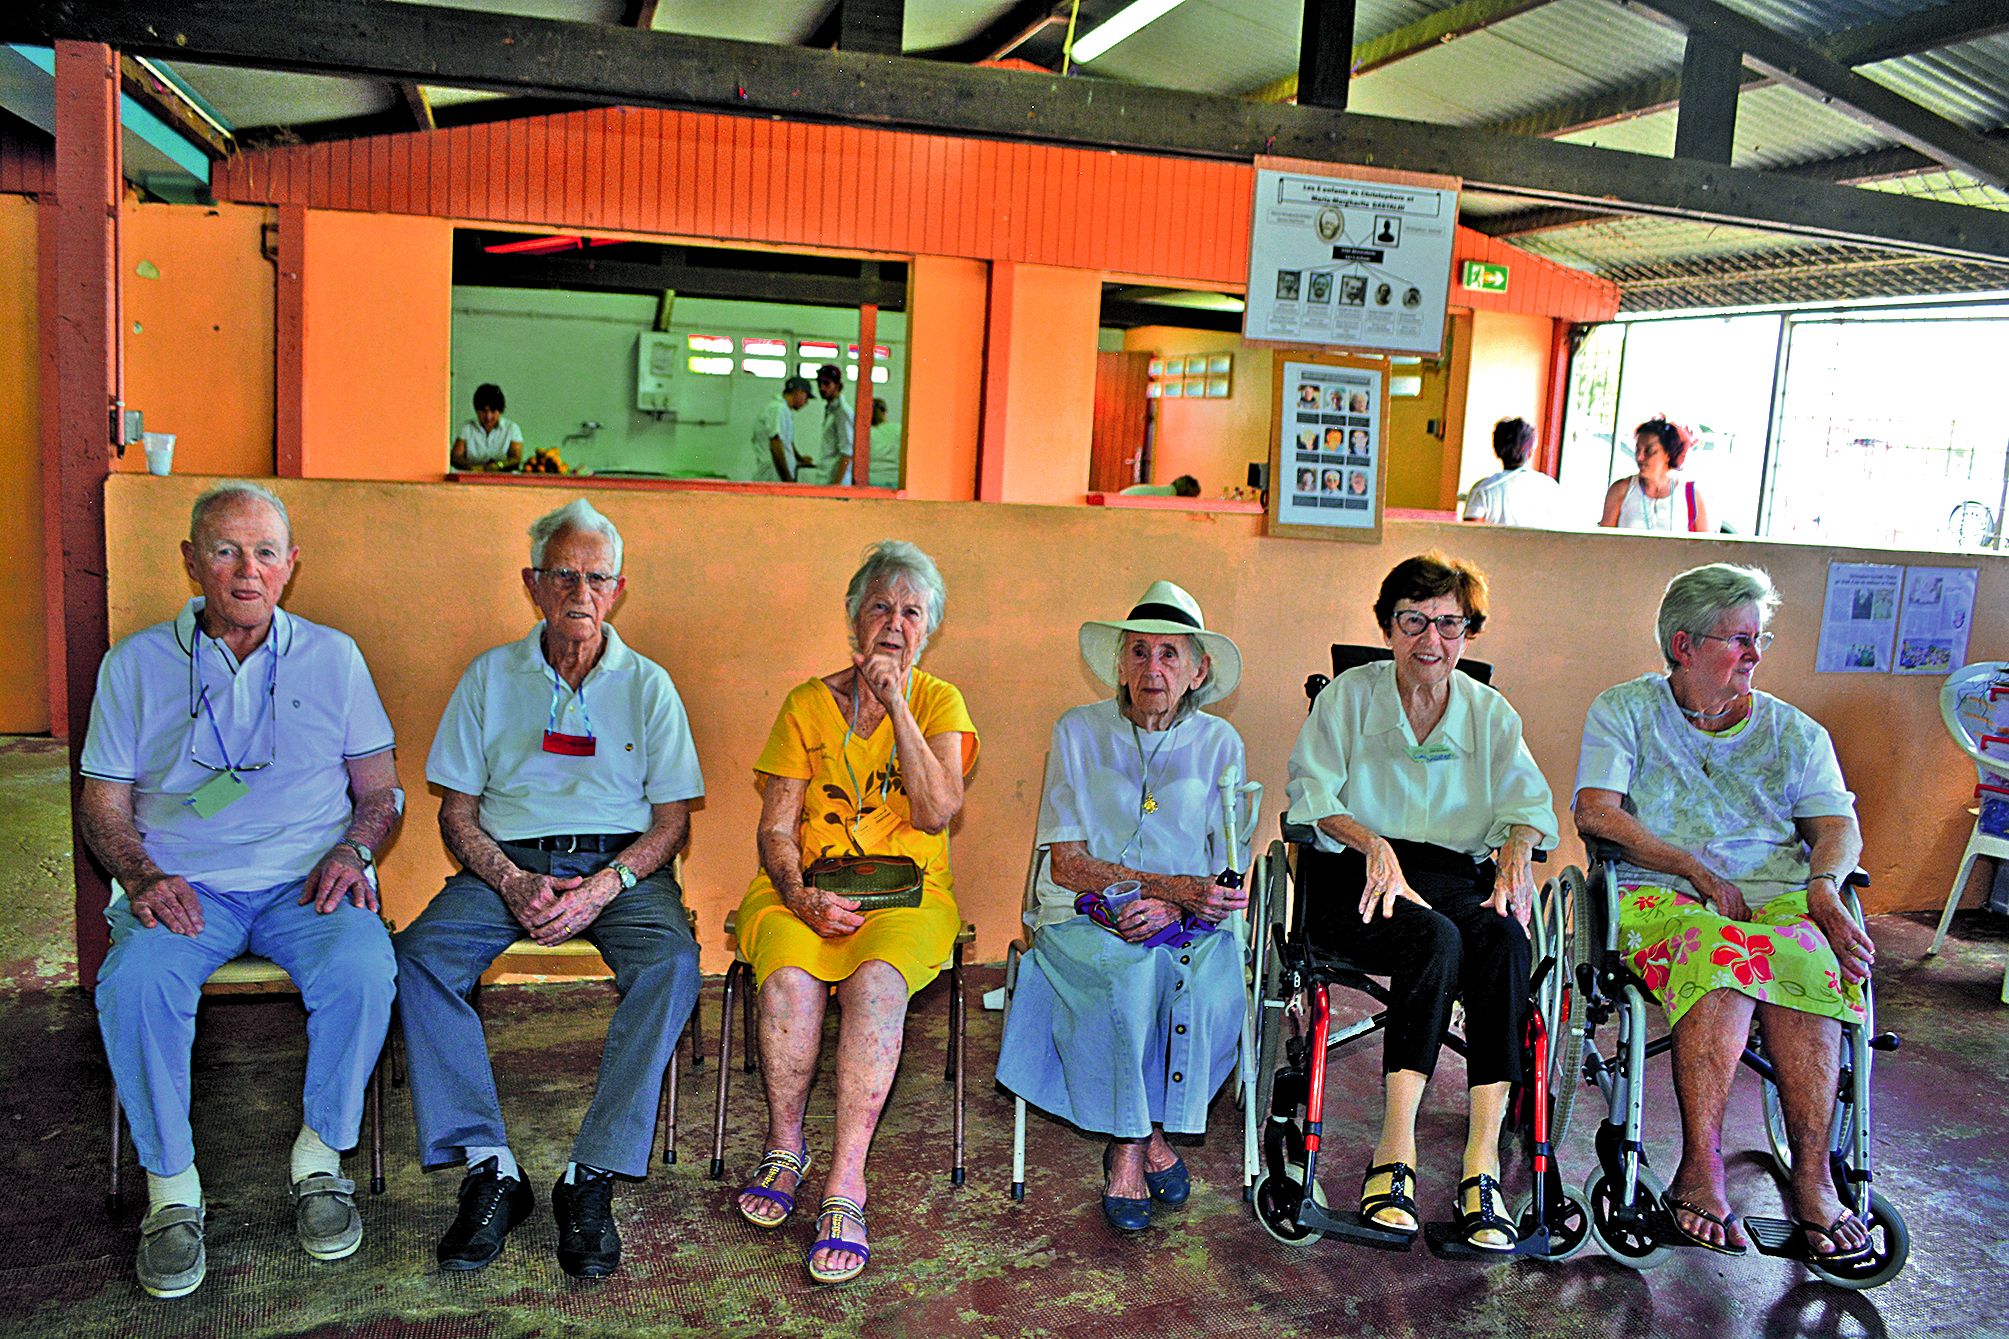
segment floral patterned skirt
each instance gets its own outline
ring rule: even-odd
[[[1838,960],[1822,930],[1810,918],[1805,890],[1775,897],[1742,922],[1714,913],[1692,895],[1660,886],[1638,885],[1620,890],[1619,943],[1635,970],[1664,1005],[1671,1024],[1677,1023],[1689,1008],[1714,989],[1732,989],[1760,1001],[1846,1022],[1859,1022],[1866,1015],[1859,986],[1840,980]]]

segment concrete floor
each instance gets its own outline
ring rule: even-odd
[[[1224,1102],[1207,1141],[1185,1150],[1197,1180],[1193,1201],[1140,1238],[1116,1239],[1096,1210],[1099,1145],[1049,1120],[1030,1122],[1030,1198],[1009,1201],[1011,1102],[991,1085],[998,1016],[971,1011],[968,1185],[952,1188],[945,1173],[951,1104],[939,1072],[945,1013],[940,983],[916,999],[905,1068],[874,1152],[872,1208],[876,1258],[862,1281],[837,1293],[810,1287],[802,1274],[806,1214],[771,1235],[741,1225],[726,1195],[759,1155],[758,1081],[734,1071],[725,1185],[704,1178],[715,1062],[687,1077],[680,1129],[685,1156],[616,1200],[628,1256],[620,1274],[595,1286],[567,1280],[554,1265],[547,1194],[589,1089],[608,998],[599,984],[495,988],[486,995],[499,1087],[541,1207],[492,1268],[471,1277],[442,1276],[431,1265],[431,1243],[451,1216],[455,1177],[416,1169],[408,1094],[391,1094],[389,1193],[364,1202],[368,1236],[358,1256],[329,1266],[308,1262],[291,1242],[282,1161],[297,1118],[302,1049],[297,1005],[237,1002],[207,1006],[195,1056],[195,1125],[210,1202],[211,1277],[198,1294],[172,1303],[144,1298],[130,1278],[139,1190],[109,1213],[103,1204],[107,1082],[90,1003],[68,986],[70,904],[63,754],[43,740],[0,744],[0,1081],[8,1137],[0,1147],[0,1336],[263,1336],[794,1335],[1172,1335],[1933,1336],[2009,1335],[2009,1103],[2009,1009],[1996,999],[2009,938],[2000,919],[1965,912],[1943,957],[1925,961],[1926,917],[1879,917],[1881,1023],[1905,1038],[1878,1066],[1878,1184],[1908,1219],[1914,1244],[1906,1273],[1872,1294],[1841,1293],[1783,1262],[1679,1252],[1651,1273],[1627,1272],[1590,1248],[1566,1264],[1470,1266],[1320,1243],[1292,1250],[1260,1232],[1239,1197],[1239,1128]],[[1331,1198],[1349,1195],[1374,1112],[1378,1064],[1356,1051],[1337,1064],[1328,1114]],[[1749,1082],[1740,1084],[1727,1134],[1733,1198],[1746,1213],[1778,1210]],[[1455,1060],[1425,1105],[1422,1202],[1440,1212],[1462,1132]],[[1672,1167],[1673,1114],[1663,1066],[1648,1070],[1652,1162]],[[1582,1105],[1560,1159],[1575,1184],[1591,1169],[1590,1117]],[[828,1156],[829,1083],[812,1099],[811,1147]],[[702,1000],[708,1044],[718,1039],[717,982]]]

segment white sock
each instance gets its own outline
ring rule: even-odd
[[[167,1177],[147,1172],[149,1214],[169,1205],[184,1205],[199,1208],[203,1203],[200,1178],[196,1166],[192,1163],[181,1172]]]
[[[468,1169],[471,1173],[477,1165],[491,1158],[496,1159],[498,1175],[510,1179],[522,1179],[521,1169],[508,1146],[469,1146],[464,1149]]]
[[[292,1146],[290,1158],[290,1181],[295,1184],[315,1174],[325,1174],[339,1177],[341,1169],[339,1152],[327,1145],[311,1127],[303,1125]]]
[[[567,1184],[576,1184],[582,1174],[589,1179],[607,1179],[612,1177],[613,1173],[605,1169],[579,1163],[574,1160],[568,1162],[562,1180]]]

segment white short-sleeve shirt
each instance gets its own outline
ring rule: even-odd
[[[221,891],[252,892],[304,878],[347,830],[354,814],[345,762],[393,748],[395,736],[360,651],[349,636],[277,609],[266,640],[240,664],[224,643],[202,634],[196,618],[205,602],[196,597],[174,618],[122,639],[102,661],[80,768],[86,777],[133,786],[134,818],[150,858],[168,873]],[[205,820],[186,802],[191,794],[220,775],[228,762],[249,791]]]
[[[823,454],[818,463],[819,468],[827,472],[826,481],[833,485],[845,485],[851,482],[851,463],[854,450],[855,410],[847,398],[841,394],[837,398],[825,402],[825,415],[823,425]]]
[[[1515,824],[1536,829],[1545,848],[1558,840],[1552,792],[1524,743],[1520,717],[1499,692],[1461,672],[1451,673],[1446,710],[1427,741],[1418,742],[1397,694],[1393,662],[1377,662],[1347,670],[1318,695],[1288,762],[1289,822],[1308,825],[1330,816],[1348,816],[1384,839],[1424,842],[1483,858],[1502,844]],[[1345,848],[1320,829],[1314,839],[1320,849],[1336,852]]]
[[[1468,495],[1464,519],[1500,525],[1539,528],[1557,526],[1562,497],[1560,485],[1547,474],[1529,466],[1492,474],[1475,484]]]
[[[427,762],[427,779],[453,791],[478,797],[481,828],[500,841],[567,834],[641,832],[651,826],[651,805],[691,799],[703,794],[703,782],[684,707],[666,670],[627,647],[611,625],[603,625],[605,652],[576,692],[563,682],[543,656],[541,621],[526,638],[485,651],[467,668],[449,700]],[[544,751],[546,728],[561,734],[595,737],[595,752],[589,757]]]
[[[512,446],[522,444],[524,439],[519,425],[505,417],[499,417],[495,430],[484,430],[478,421],[471,419],[463,423],[457,437],[465,444],[465,453],[471,464],[483,464],[503,459]]]
[[[794,413],[783,396],[777,395],[760,410],[752,434],[752,460],[749,480],[759,482],[795,481]],[[776,437],[780,438],[789,472],[785,477],[777,472],[770,441]]]
[[[1753,910],[1783,893],[1805,889],[1809,877],[1808,850],[1794,821],[1801,818],[1854,816],[1853,795],[1847,790],[1828,732],[1809,716],[1770,694],[1753,692],[1751,714],[1737,731],[1713,735],[1692,728],[1682,715],[1663,674],[1651,673],[1607,689],[1592,703],[1585,725],[1575,789],[1595,788],[1629,795],[1641,823],[1654,835],[1701,858],[1721,876],[1736,884]],[[1618,876],[1622,883],[1648,882],[1694,892],[1687,880],[1622,864]]]
[[[1225,767],[1245,777],[1243,741],[1229,722],[1196,710],[1164,732],[1135,732],[1114,699],[1069,709],[1054,725],[1036,836],[1040,845],[1082,841],[1093,859],[1151,873],[1199,877],[1218,873],[1229,864],[1219,783]],[[1041,878],[1035,924],[1050,924],[1075,916],[1074,892]],[[1242,833],[1232,867],[1246,868],[1248,833]],[[1144,813],[1147,778],[1155,809]]]

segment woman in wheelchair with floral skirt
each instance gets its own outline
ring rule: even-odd
[[[1474,565],[1434,552],[1404,560],[1385,577],[1373,609],[1393,658],[1347,670],[1319,694],[1289,760],[1289,823],[1315,826],[1314,846],[1300,849],[1297,877],[1305,907],[1304,932],[1315,946],[1342,954],[1366,973],[1390,977],[1382,1129],[1362,1185],[1361,1216],[1381,1228],[1416,1233],[1416,1117],[1457,995],[1465,1001],[1470,1117],[1457,1204],[1459,1229],[1470,1246],[1511,1252],[1518,1236],[1498,1190],[1500,1131],[1512,1084],[1520,1079],[1531,970],[1532,852],[1556,840],[1552,793],[1523,742],[1521,718],[1497,691],[1454,669],[1469,640],[1487,621],[1487,579]]]
[[[1720,1133],[1729,1088],[1756,1012],[1780,1091],[1793,1158],[1793,1200],[1805,1254],[1842,1264],[1870,1252],[1870,1230],[1838,1199],[1826,1155],[1836,1094],[1841,1023],[1863,1017],[1862,990],[1875,955],[1870,939],[1841,902],[1841,883],[1855,867],[1862,840],[1828,732],[1798,709],[1753,688],[1752,677],[1774,635],[1764,629],[1780,600],[1766,572],[1713,563],[1684,572],[1670,581],[1659,607],[1656,632],[1668,669],[1615,686],[1595,699],[1585,724],[1574,809],[1580,833],[1618,847],[1619,945],[1633,970],[1664,1005],[1672,1027],[1674,1080],[1682,1116],[1683,1156],[1662,1203],[1676,1230],[1691,1244],[1742,1255],[1748,1239],[1726,1200]]]

